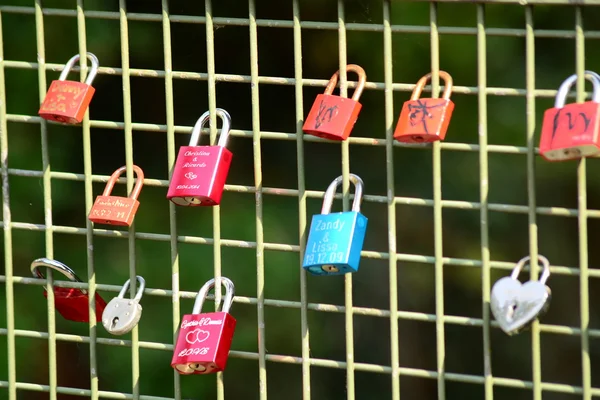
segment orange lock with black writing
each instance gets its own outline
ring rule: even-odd
[[[91,222],[98,223],[122,226],[130,226],[132,223],[139,205],[138,198],[143,186],[144,174],[141,168],[133,164],[133,169],[137,176],[136,183],[129,197],[112,196],[111,193],[115,184],[122,173],[126,171],[126,166],[121,167],[114,172],[109,179],[102,195],[97,197],[94,204],[91,209],[88,217]]]
[[[91,61],[92,66],[84,84],[76,81],[65,80],[74,64],[80,59],[79,55],[73,56],[66,64],[58,80],[52,82],[38,113],[43,118],[47,120],[71,124],[81,123],[88,107],[95,92],[95,90],[91,85],[97,73],[99,63],[97,57],[93,54],[88,52],[87,56]]]
[[[452,77],[446,71],[439,71],[439,77],[445,82],[445,86],[442,98],[420,98],[421,93],[432,74],[428,73],[418,81],[412,93],[410,100],[404,103],[396,129],[394,133],[394,137],[397,141],[407,143],[425,143],[443,140],[445,137],[454,107],[454,103],[450,99],[453,84]]]
[[[576,82],[577,74],[572,75],[561,84],[556,97],[554,107],[545,111],[542,126],[539,149],[541,156],[548,161],[564,161],[589,156],[598,156],[600,149],[600,76],[592,71],[584,71],[585,79],[592,81],[593,87],[593,96],[590,102],[565,104],[567,95],[571,87]]]
[[[303,126],[303,131],[308,134],[327,139],[342,141],[348,138],[352,130],[357,119],[362,106],[358,101],[364,89],[366,81],[366,74],[363,68],[357,65],[352,64],[347,66],[346,71],[358,73],[359,78],[359,82],[351,99],[338,96],[332,94],[335,87],[336,87],[339,75],[339,70],[332,76],[323,94],[318,95],[307,117]]]

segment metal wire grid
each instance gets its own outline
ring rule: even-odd
[[[600,395],[600,388],[592,388],[589,337],[600,337],[600,330],[589,329],[588,277],[600,277],[600,270],[588,270],[587,245],[587,218],[600,218],[600,210],[588,210],[586,200],[586,160],[581,160],[577,169],[578,208],[536,207],[534,165],[536,154],[534,108],[536,97],[553,97],[557,91],[535,89],[534,60],[534,37],[567,37],[576,39],[577,100],[584,99],[584,38],[600,38],[600,32],[582,32],[582,7],[576,6],[575,31],[533,30],[532,4],[569,4],[568,0],[530,1],[523,8],[526,19],[525,29],[486,28],[483,4],[477,4],[477,28],[437,27],[437,4],[430,3],[430,27],[393,25],[390,20],[391,0],[382,1],[383,25],[345,23],[344,0],[337,0],[338,23],[300,21],[299,0],[293,0],[293,21],[256,19],[255,0],[249,0],[249,18],[213,18],[211,0],[207,0],[205,17],[174,15],[169,14],[168,0],[162,0],[162,15],[127,13],[125,0],[119,0],[120,12],[83,11],[83,0],[77,0],[77,10],[43,9],[41,0],[35,0],[35,7],[0,6],[0,44],[3,44],[2,15],[8,13],[35,14],[38,63],[5,60],[0,46],[0,130],[5,258],[5,274],[0,279],[6,285],[7,325],[0,332],[8,338],[8,380],[0,382],[11,400],[17,399],[17,390],[48,392],[51,400],[61,393],[93,398],[134,399],[164,399],[159,397],[140,394],[138,382],[140,374],[139,348],[173,351],[173,344],[139,341],[137,328],[133,329],[131,340],[97,338],[94,297],[96,290],[119,292],[120,286],[97,284],[95,280],[92,245],[94,236],[127,238],[129,245],[129,269],[132,280],[131,292],[135,294],[135,239],[170,241],[173,277],[179,274],[178,242],[214,245],[214,276],[221,275],[221,246],[256,248],[257,297],[236,296],[235,302],[256,305],[258,313],[258,353],[231,350],[231,357],[259,360],[259,399],[267,399],[266,362],[302,364],[303,399],[311,399],[310,382],[311,366],[345,369],[347,378],[347,399],[355,399],[354,372],[361,371],[390,374],[393,399],[400,399],[400,375],[436,379],[439,399],[445,399],[445,381],[458,381],[485,385],[485,400],[493,399],[493,385],[532,390],[534,400],[541,399],[543,391],[576,394],[587,400]],[[342,143],[343,199],[344,209],[349,209],[349,145],[386,146],[387,196],[364,195],[364,201],[387,204],[390,249],[386,252],[362,251],[362,257],[389,260],[389,310],[353,306],[351,273],[346,275],[344,305],[308,303],[306,292],[306,274],[301,272],[301,302],[264,298],[264,250],[299,252],[299,261],[303,256],[307,224],[306,199],[323,197],[324,192],[307,190],[304,177],[304,141],[322,140],[302,133],[303,109],[303,86],[325,86],[326,80],[303,79],[301,56],[301,29],[329,29],[338,31],[341,96],[346,96],[349,84],[343,67],[346,63],[346,31],[374,31],[383,33],[385,68],[384,82],[368,82],[365,88],[385,91],[386,140],[354,136]],[[216,104],[215,83],[219,81],[250,83],[252,96],[252,131],[232,130],[231,135],[253,138],[255,186],[225,185],[228,191],[254,193],[256,201],[256,242],[220,239],[220,207],[213,207],[213,238],[178,236],[175,220],[175,206],[170,203],[170,234],[161,234],[93,228],[88,220],[85,228],[54,225],[52,221],[51,179],[84,181],[87,211],[93,204],[92,182],[106,182],[109,176],[91,175],[90,127],[124,130],[128,192],[133,186],[132,130],[167,132],[169,171],[175,162],[175,133],[187,133],[191,127],[174,126],[173,79],[198,79],[208,81],[209,108],[214,117]],[[515,264],[491,261],[489,252],[488,211],[528,214],[530,252],[536,265],[537,250],[537,215],[577,217],[579,226],[579,268],[552,265],[552,274],[580,275],[580,327],[573,327],[535,323],[531,327],[533,380],[529,381],[492,376],[489,327],[498,327],[489,314],[490,270],[494,268],[509,270]],[[37,69],[40,101],[46,95],[46,70],[61,71],[64,65],[46,63],[44,48],[44,16],[76,17],[82,69],[86,70],[86,18],[118,19],[120,23],[122,68],[100,67],[98,73],[122,75],[124,122],[89,120],[87,113],[82,126],[84,137],[84,174],[50,171],[46,122],[37,116],[7,114],[4,71],[8,68]],[[392,135],[397,116],[393,108],[393,91],[411,91],[414,85],[394,83],[392,77],[392,35],[396,32],[430,32],[432,87],[436,96],[439,91],[439,33],[477,35],[478,87],[455,86],[454,92],[478,95],[479,144],[435,142],[433,146],[433,199],[419,199],[395,196],[393,146],[412,146],[395,142]],[[46,257],[53,258],[53,233],[67,233],[87,236],[89,282],[85,283],[54,281],[50,273],[46,281],[13,275],[12,229],[45,231]],[[526,90],[488,87],[486,83],[486,36],[525,36],[526,40]],[[582,386],[543,382],[541,378],[540,332],[581,336]],[[488,203],[488,156],[491,152],[527,155],[528,206],[522,206]],[[487,144],[487,98],[488,94],[525,96],[527,107],[527,147]],[[441,200],[441,149],[478,152],[480,169],[480,202]],[[443,265],[478,267],[482,275],[482,319],[445,315],[443,299]],[[483,376],[449,373],[444,370],[445,346],[445,323],[483,327],[485,372]],[[442,208],[480,209],[481,241],[481,260],[443,257],[442,248]],[[398,260],[434,264],[436,301],[435,314],[402,311],[398,309],[397,270]],[[433,256],[402,254],[396,250],[396,205],[433,206],[435,235]],[[260,76],[258,67],[257,26],[292,27],[294,35],[295,74],[293,78]],[[398,325],[399,318],[436,323],[437,367],[436,371],[400,367]],[[251,76],[219,74],[215,72],[213,35],[214,24],[249,26]],[[301,309],[302,357],[266,354],[264,338],[264,306]],[[310,358],[307,310],[344,313],[346,329],[346,361]],[[354,362],[353,315],[366,315],[390,319],[391,357],[390,366]],[[175,22],[205,24],[207,39],[208,73],[172,71],[170,26]],[[297,146],[298,190],[262,187],[261,139],[295,140]],[[262,194],[298,197],[300,245],[265,243],[263,233]],[[261,132],[259,114],[259,84],[295,85],[296,133]],[[128,20],[162,21],[164,43],[164,71],[129,68]],[[89,288],[90,310],[89,336],[56,333],[53,286]],[[131,115],[130,76],[156,77],[165,80],[167,125],[134,123]],[[132,393],[99,391],[95,349],[97,343],[132,348]],[[8,168],[7,121],[39,124],[41,133],[43,169],[39,171]],[[12,221],[8,175],[43,178],[45,223],[41,225]],[[15,329],[14,284],[47,285],[48,333]],[[57,386],[56,341],[87,343],[90,349],[90,390]],[[49,342],[49,386],[16,381],[15,337],[40,338]],[[194,298],[197,293],[180,291],[178,279],[174,279],[172,289],[146,288],[145,296],[171,296],[173,312],[172,328],[176,331],[180,318],[180,298]],[[167,187],[169,181],[146,178],[145,185]],[[218,399],[225,398],[222,374],[217,374]],[[176,400],[181,398],[179,375],[174,372],[174,391]],[[598,5],[599,1],[587,0],[579,3]],[[539,270],[532,268],[530,277],[536,278]],[[211,141],[217,131],[211,122]]]

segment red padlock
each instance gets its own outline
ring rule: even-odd
[[[591,81],[593,85],[593,93],[592,100],[582,103],[574,103],[565,105],[567,94],[577,78],[576,74],[570,76],[561,84],[555,99],[555,107],[545,111],[542,126],[539,149],[541,156],[548,161],[562,161],[597,155],[600,151],[600,76],[592,71],[585,71],[585,78]]]
[[[236,321],[229,313],[234,295],[234,286],[231,280],[225,277],[221,277],[221,283],[225,286],[226,292],[223,304],[222,311],[200,314],[204,301],[209,290],[215,286],[215,279],[211,279],[201,288],[196,298],[192,314],[184,315],[179,331],[171,364],[180,374],[188,375],[193,374],[207,374],[225,370],[236,324]]]
[[[54,287],[54,298],[56,310],[66,319],[77,322],[89,322],[89,308],[88,304],[89,298],[86,290],[75,288],[70,288]],[[45,258],[40,258],[33,261],[31,265],[31,270],[34,277],[42,279],[46,279],[42,272],[40,271],[40,267],[45,267],[50,268],[63,274],[73,282],[82,282],[74,272],[66,265],[58,261]],[[95,300],[96,321],[100,323],[106,303],[96,292]],[[43,295],[47,298],[46,290]]]
[[[109,179],[102,195],[97,196],[96,200],[89,213],[89,220],[95,223],[99,223],[122,226],[130,226],[132,223],[139,205],[138,198],[143,186],[144,176],[144,172],[136,165],[132,165],[133,169],[137,176],[136,183],[129,197],[111,196],[112,190],[120,175],[126,171],[126,166],[122,166],[113,173]]]
[[[450,100],[453,84],[452,76],[444,71],[438,71],[439,77],[444,80],[445,86],[442,98],[419,98],[428,80],[431,79],[432,74],[428,73],[418,81],[412,93],[410,100],[404,103],[396,129],[394,133],[394,137],[398,142],[413,143],[425,143],[444,140],[454,107],[454,103]]]
[[[97,58],[94,54],[88,52],[87,56],[91,61],[92,65],[85,83],[66,80],[71,69],[80,58],[78,54],[72,57],[67,63],[58,79],[52,82],[38,113],[43,119],[70,124],[74,124],[81,123],[95,91],[91,85],[97,73],[99,62]]]
[[[318,95],[307,117],[303,126],[303,131],[308,134],[327,139],[342,141],[348,138],[354,126],[362,106],[358,101],[364,89],[366,81],[366,74],[363,68],[357,65],[352,64],[347,66],[346,71],[351,71],[357,73],[359,78],[359,82],[351,99],[345,98],[338,96],[332,95],[334,88],[336,87],[339,75],[339,70],[332,76],[323,94]]]
[[[167,195],[167,199],[180,206],[212,206],[220,204],[221,199],[232,159],[232,153],[226,148],[231,122],[231,118],[228,112],[218,107],[216,113],[223,121],[220,137],[217,146],[198,146],[202,128],[205,123],[209,121],[210,115],[208,111],[199,118],[193,129],[189,145],[180,148],[176,161]]]

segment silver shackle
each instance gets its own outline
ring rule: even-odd
[[[328,214],[330,213],[334,197],[338,186],[342,183],[343,177],[339,176],[330,184],[325,193],[322,207],[321,214]],[[352,211],[360,212],[360,208],[362,200],[363,189],[364,185],[362,179],[358,176],[351,173],[349,176],[349,180],[355,185],[355,189],[354,198],[352,206]]]
[[[577,74],[573,74],[563,81],[556,95],[554,108],[562,108],[565,106],[566,98],[570,90],[572,85],[576,82],[577,78]],[[587,70],[583,72],[585,79],[591,81],[593,85],[593,90],[592,101],[600,104],[600,75],[593,71]]]
[[[88,59],[90,59],[91,63],[91,67],[89,71],[88,75],[84,83],[91,86],[97,74],[99,66],[99,61],[97,57],[93,53],[87,52],[86,54]],[[80,60],[80,56],[81,55],[77,54],[71,58],[66,64],[61,74],[60,75],[58,80],[62,81],[66,80],[67,77],[70,71],[73,67],[76,62]]]
[[[539,283],[545,284],[550,275],[550,264],[548,259],[541,255],[537,255],[538,262],[541,262],[543,269],[542,275],[540,276]],[[518,261],[511,274],[511,279],[518,280],[519,275],[526,263],[530,263],[531,256],[527,256]]]
[[[32,274],[35,278],[46,279],[45,275],[41,272],[40,267],[45,267],[50,268],[66,276],[70,281],[77,282],[82,282],[82,280],[77,276],[73,270],[66,265],[56,260],[45,258],[40,258],[33,261],[30,266]],[[88,292],[83,289],[79,289],[84,295]]]
[[[200,290],[196,297],[193,309],[191,314],[200,314],[202,310],[203,304],[210,289],[215,288],[215,279],[213,278],[205,283]],[[235,290],[233,282],[229,279],[225,277],[221,277],[221,283],[226,289],[225,297],[223,301],[221,311],[228,314],[232,304]]]
[[[231,118],[229,113],[225,110],[220,108],[216,108],[215,111],[216,115],[221,118],[223,122],[222,124],[221,133],[217,145],[222,147],[226,147],[230,129],[231,123]],[[189,146],[197,146],[200,139],[201,131],[204,125],[209,121],[210,117],[210,112],[206,111],[197,121],[192,131]]]

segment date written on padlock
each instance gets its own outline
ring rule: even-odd
[[[226,290],[223,306],[220,312],[201,313],[204,301],[210,289],[215,286],[215,278],[205,283],[197,295],[192,314],[184,315],[180,327],[171,364],[180,374],[205,374],[223,371],[226,366],[236,324],[236,320],[229,313],[234,295],[234,286],[231,280],[225,277],[221,277],[221,282]]]
[[[593,100],[582,103],[574,103],[565,105],[567,94],[577,78],[576,74],[572,75],[561,84],[555,99],[555,107],[545,111],[542,126],[539,149],[542,156],[548,161],[562,161],[597,155],[600,151],[600,76],[592,71],[584,71],[584,77],[593,83]]]
[[[79,55],[73,56],[66,64],[58,80],[53,81],[42,103],[38,113],[41,117],[48,120],[71,124],[81,123],[88,107],[95,92],[95,90],[91,85],[97,73],[99,65],[97,57],[93,54],[88,52],[86,57],[90,59],[92,65],[85,83],[75,81],[65,80],[74,64],[80,59]]]
[[[546,282],[550,275],[550,265],[548,259],[538,254],[538,259],[542,262],[543,271],[539,281],[531,280],[523,284],[518,281],[518,277],[525,264],[530,261],[529,255],[520,260],[515,267],[510,277],[504,277],[497,281],[492,288],[490,302],[491,311],[503,331],[509,335],[513,335],[529,327],[535,319],[541,316],[547,311],[551,298],[551,291]]]
[[[139,205],[138,198],[143,186],[144,177],[144,173],[137,165],[133,165],[133,169],[137,176],[136,184],[129,197],[112,196],[111,193],[120,175],[126,171],[126,166],[121,167],[114,172],[109,179],[102,195],[97,197],[89,213],[89,220],[95,223],[107,224],[121,226],[131,226]]]
[[[89,299],[86,289],[55,287],[53,290],[54,294],[54,301],[56,310],[66,319],[76,322],[89,322]],[[46,258],[40,258],[33,261],[31,265],[31,272],[35,278],[46,279],[40,268],[44,267],[49,268],[64,275],[70,280],[74,282],[82,282],[72,269],[59,261]],[[95,299],[96,322],[100,322],[102,314],[106,306],[106,302],[96,292]],[[45,291],[43,296],[48,297]]]
[[[338,275],[358,271],[361,253],[365,236],[368,219],[359,212],[362,199],[363,185],[362,179],[354,174],[350,174],[349,179],[355,186],[355,191],[352,211],[346,212],[330,213],[333,201],[337,187],[342,183],[342,175],[335,179],[330,185],[325,193],[321,214],[314,215],[312,219],[303,262],[303,268],[315,275]]]
[[[198,146],[202,128],[205,123],[209,121],[210,115],[208,111],[199,118],[193,129],[189,145],[181,147],[175,164],[167,195],[167,199],[180,206],[212,206],[220,204],[232,157],[232,153],[226,148],[231,122],[231,118],[228,112],[218,107],[216,113],[223,121],[220,137],[217,146]]]
[[[363,68],[357,65],[352,64],[346,66],[346,71],[358,73],[359,78],[359,82],[351,99],[341,97],[332,94],[337,84],[339,74],[339,70],[332,76],[323,94],[318,95],[307,117],[303,126],[303,131],[308,134],[327,139],[342,141],[348,138],[355,124],[362,107],[362,105],[358,102],[363,91],[366,81],[366,74]]]
[[[450,100],[453,84],[452,76],[444,71],[439,71],[439,77],[444,80],[445,86],[442,98],[420,98],[422,92],[428,80],[431,79],[432,74],[428,73],[418,81],[412,93],[410,100],[405,102],[402,109],[399,120],[394,133],[394,137],[398,142],[413,143],[425,143],[443,140],[445,137],[454,107],[454,103]]]
[[[139,303],[143,294],[145,287],[145,282],[144,278],[136,275],[136,279],[139,284],[135,297],[132,299],[125,299],[124,297],[130,285],[130,280],[126,281],[118,295],[109,302],[102,315],[102,321],[103,325],[108,332],[114,335],[122,335],[131,331],[138,323],[141,317],[142,311],[142,307]]]

